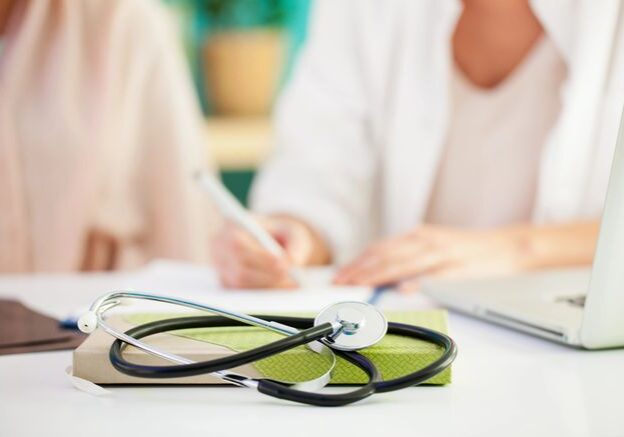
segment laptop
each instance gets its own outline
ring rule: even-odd
[[[444,306],[492,322],[572,346],[589,349],[624,347],[624,113],[620,121],[618,137],[611,170],[609,183],[593,265],[591,269],[571,269],[539,272],[512,276],[456,281],[431,279],[423,284],[423,291]]]

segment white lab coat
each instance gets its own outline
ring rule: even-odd
[[[451,113],[449,87],[452,62],[451,38],[462,7],[460,0],[316,0],[308,40],[291,81],[280,101],[276,115],[277,151],[259,176],[252,195],[252,205],[261,213],[286,213],[300,217],[320,231],[332,245],[336,262],[345,261],[371,239],[407,231],[422,221],[426,212]],[[562,110],[545,143],[541,161],[534,216],[535,222],[555,222],[598,217],[601,212],[624,94],[624,40],[621,0],[533,0],[531,4],[546,32],[558,48],[569,71],[562,87]]]

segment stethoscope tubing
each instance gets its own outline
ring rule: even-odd
[[[449,336],[431,329],[401,323],[389,322],[388,333],[423,340],[437,345],[443,348],[443,353],[438,359],[423,368],[404,376],[387,381],[382,380],[379,371],[372,361],[359,353],[334,350],[335,353],[365,371],[369,378],[368,383],[357,389],[347,393],[331,394],[302,391],[294,388],[287,384],[267,379],[257,380],[257,390],[269,396],[301,403],[322,406],[341,406],[361,400],[375,393],[384,393],[420,384],[447,369],[456,357],[457,351],[456,344]],[[125,343],[118,339],[112,344],[109,356],[114,367],[121,372],[131,376],[146,378],[175,378],[221,371],[259,360],[321,338],[332,329],[330,324],[313,326],[313,319],[296,317],[263,315],[251,317],[264,318],[299,329],[304,329],[298,333],[260,347],[231,356],[209,361],[167,366],[148,366],[131,363],[123,357]],[[134,338],[142,338],[153,334],[182,329],[246,325],[242,322],[218,316],[196,316],[170,319],[147,323],[128,330],[125,334]]]
[[[186,299],[135,291],[125,291],[121,290],[110,292],[101,296],[91,305],[90,310],[79,319],[78,324],[81,330],[90,334],[97,326],[113,337],[137,348],[147,353],[178,364],[193,364],[192,360],[159,349],[137,339],[120,332],[106,322],[104,313],[118,305],[125,299],[141,299],[183,306],[188,308],[206,311],[214,315],[236,321],[245,326],[255,326],[288,336],[300,333],[297,329],[283,324],[207,304]],[[332,349],[320,341],[311,341],[306,345],[310,350],[331,360],[331,364],[326,372],[318,377],[311,380],[296,384],[298,389],[311,391],[319,389],[329,383],[332,372],[336,364],[336,356]],[[232,372],[214,371],[213,375],[227,382],[244,387],[257,389],[257,381]],[[331,321],[334,333],[341,327],[339,322]]]
[[[130,376],[142,378],[178,378],[222,371],[259,360],[322,338],[333,331],[332,325],[327,323],[312,327],[313,319],[300,319],[307,321],[307,329],[295,334],[260,347],[230,356],[208,361],[166,366],[150,366],[131,363],[122,356],[127,343],[117,339],[113,342],[109,354],[110,360],[115,369]],[[369,360],[356,352],[335,351],[335,353],[364,371],[368,377],[367,383],[347,393],[331,394],[300,390],[288,384],[266,379],[252,380],[258,383],[255,387],[259,392],[277,398],[317,406],[343,406],[363,399],[375,393],[375,386],[382,378],[376,366]],[[156,334],[175,330],[201,328],[235,326],[248,326],[244,322],[219,316],[193,316],[155,321],[140,325],[125,332],[128,336],[138,339]],[[285,323],[299,318],[265,316],[280,323]],[[225,377],[247,379],[236,374]],[[240,386],[253,387],[249,383]]]
[[[149,378],[171,378],[188,377],[230,369],[260,360],[323,338],[333,332],[332,324],[325,323],[285,337],[265,345],[229,356],[208,361],[174,365],[152,366],[132,364],[121,358],[126,343],[118,339],[111,346],[109,357],[112,365],[119,371],[136,377]],[[128,330],[125,334],[134,338],[138,339],[158,333],[184,329],[191,329],[213,327],[248,326],[247,323],[218,316],[195,316],[189,317],[167,319],[146,323]]]

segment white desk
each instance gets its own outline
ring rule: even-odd
[[[265,435],[314,436],[414,435],[511,436],[623,436],[624,350],[588,352],[574,350],[458,315],[451,314],[451,333],[460,347],[454,369],[454,383],[446,387],[419,387],[377,396],[348,407],[332,409],[302,406],[278,401],[244,389],[224,387],[113,387],[111,396],[97,397],[78,391],[67,381],[64,370],[71,362],[71,352],[52,352],[0,357],[0,436],[40,435],[71,436],[129,435],[134,436],[168,435],[261,436]],[[0,297],[19,296],[27,303],[57,313],[74,309],[79,302],[89,303],[93,297],[125,280],[124,275],[93,275],[89,276],[22,278],[0,278]],[[416,308],[432,305],[421,296],[401,297],[387,295],[382,306]]]

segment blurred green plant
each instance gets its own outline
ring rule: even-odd
[[[203,11],[208,23],[208,27],[212,33],[226,30],[265,27],[282,27],[286,25],[288,10],[291,6],[286,4],[284,0],[204,0],[197,3]]]
[[[293,67],[296,57],[306,37],[307,29],[308,13],[312,0],[160,0],[171,9],[178,18],[181,26],[182,37],[198,94],[204,113],[209,114],[212,106],[207,98],[200,62],[202,40],[219,31],[263,27],[284,27],[288,33],[289,48],[288,63],[285,69],[282,83],[287,80]]]

